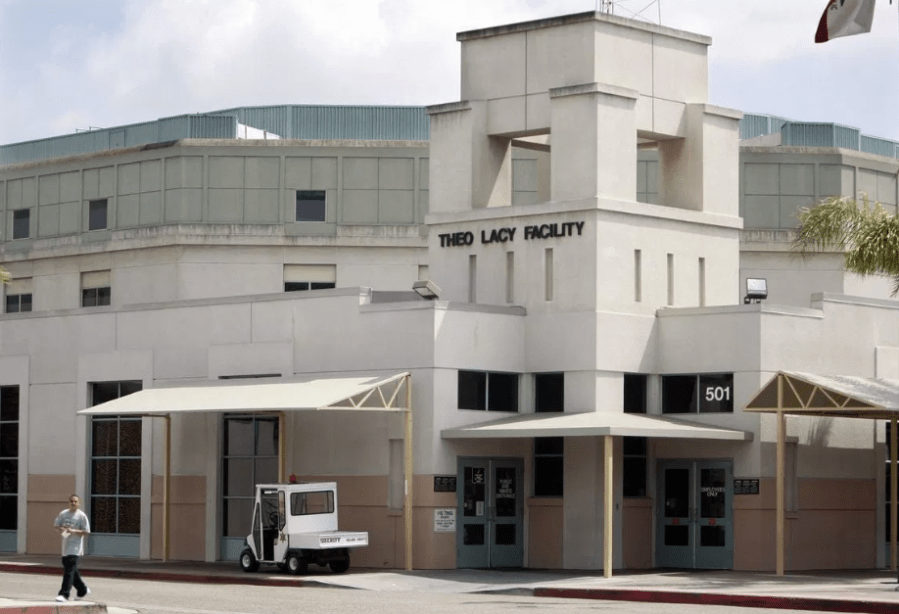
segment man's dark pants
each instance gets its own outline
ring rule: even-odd
[[[78,555],[68,555],[62,557],[62,562],[64,570],[62,585],[59,594],[69,599],[71,589],[74,585],[78,595],[82,596],[87,592],[87,587],[83,581],[77,569]]]

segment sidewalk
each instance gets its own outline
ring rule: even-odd
[[[109,577],[188,582],[268,585],[306,587],[316,586],[341,587],[375,591],[458,593],[499,593],[554,597],[710,605],[722,605],[839,612],[899,613],[899,596],[896,572],[885,571],[844,571],[793,573],[780,577],[773,574],[723,571],[686,572],[679,570],[656,570],[649,572],[622,572],[610,579],[604,578],[601,572],[519,570],[507,571],[486,570],[390,571],[352,568],[347,574],[334,574],[325,568],[311,566],[308,575],[292,576],[264,565],[259,572],[250,574],[241,571],[236,562],[169,562],[87,557],[78,565],[87,577]],[[58,556],[7,555],[0,558],[0,572],[60,574]],[[57,613],[56,609],[36,609],[48,604],[26,604],[0,599],[0,612]],[[65,612],[104,613],[105,606],[88,603],[71,602],[65,605]]]

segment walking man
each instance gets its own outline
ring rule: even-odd
[[[62,562],[64,570],[62,585],[56,600],[63,603],[69,599],[71,589],[74,585],[76,591],[76,598],[80,599],[90,593],[90,589],[84,583],[77,569],[78,559],[84,552],[84,537],[90,533],[88,517],[79,509],[80,503],[79,497],[73,494],[69,498],[69,507],[59,513],[54,522],[54,526],[62,537]]]

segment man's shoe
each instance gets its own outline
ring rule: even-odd
[[[82,599],[86,596],[90,594],[91,592],[89,588],[86,588],[84,592],[82,593],[78,593],[76,597],[76,599]]]
[[[64,596],[62,595],[57,595],[57,596],[55,599],[55,601],[60,602],[65,602],[69,600]]]

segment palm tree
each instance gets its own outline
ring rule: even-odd
[[[7,284],[10,282],[10,274],[0,265],[0,285]]]
[[[893,277],[892,297],[899,294],[899,217],[888,212],[878,203],[870,204],[867,195],[863,195],[861,203],[851,198],[841,196],[827,199],[815,207],[801,209],[793,249],[804,255],[831,247],[838,247],[845,254],[845,269],[861,275],[881,275]]]

